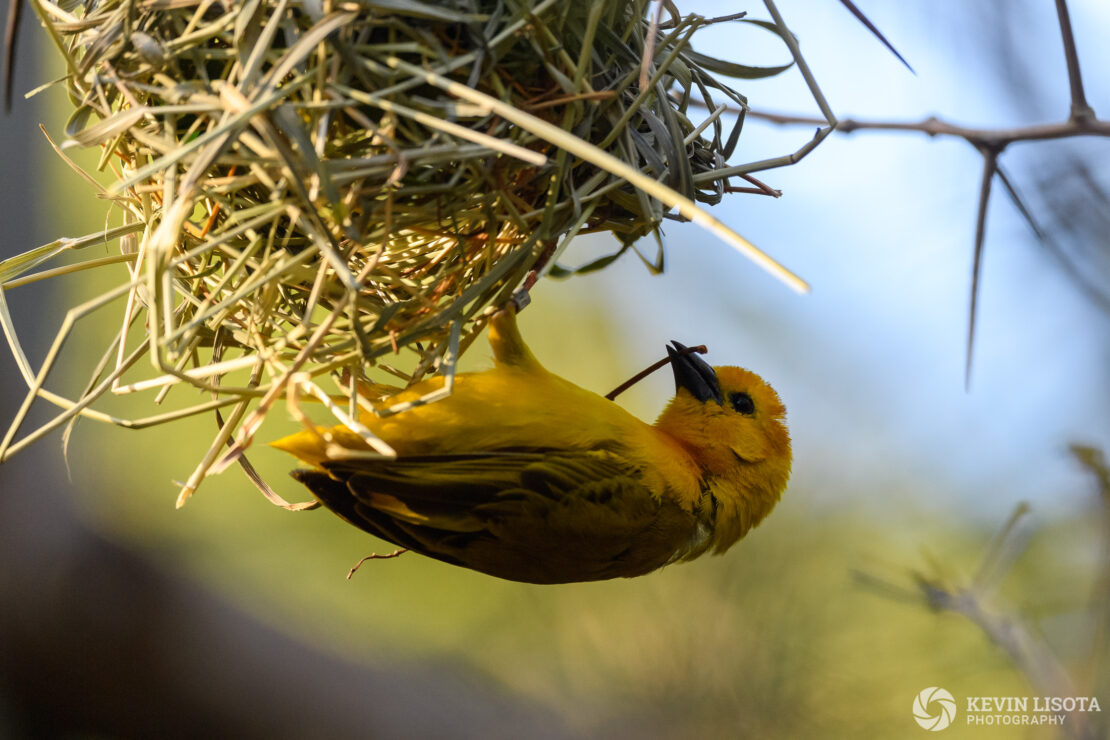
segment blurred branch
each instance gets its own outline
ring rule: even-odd
[[[987,593],[1003,579],[1027,545],[1027,536],[1023,535],[1017,524],[1032,510],[1026,502],[1020,502],[1015,508],[1010,517],[989,546],[972,580],[973,588],[982,593]]]
[[[1019,615],[1010,613],[990,603],[990,594],[1005,577],[1026,548],[1029,536],[1018,525],[1030,509],[1026,503],[1019,504],[988,547],[974,576],[966,583],[956,583],[953,578],[912,571],[913,589],[865,572],[854,573],[856,582],[884,597],[903,602],[912,600],[938,612],[950,612],[962,616],[981,630],[984,635],[1007,654],[1012,662],[1026,677],[1034,691],[1045,696],[1077,696],[1077,683],[1081,694],[1104,697],[1110,689],[1110,663],[1105,650],[1110,639],[1110,468],[1101,450],[1089,446],[1073,445],[1071,451],[1078,461],[1093,474],[1099,491],[1098,504],[1101,512],[1103,557],[1100,571],[1096,578],[1091,612],[1095,621],[1087,654],[1091,656],[1091,672],[1087,681],[1075,680],[1040,633]],[[1067,736],[1081,740],[1106,737],[1106,721],[1101,717],[1072,711],[1062,729]],[[932,569],[939,574],[939,564]]]
[[[1093,447],[1076,444],[1070,447],[1077,460],[1095,476],[1103,505],[1107,508],[1107,514],[1110,515],[1110,469],[1102,451]]]
[[[1098,503],[1101,525],[1102,547],[1100,568],[1092,591],[1091,610],[1094,617],[1093,634],[1089,654],[1091,658],[1089,683],[1091,694],[1102,697],[1110,695],[1110,656],[1107,651],[1110,646],[1110,467],[1103,452],[1095,447],[1073,444],[1070,449],[1077,461],[1093,475],[1098,491]],[[1110,733],[1110,718],[1101,716],[1092,722],[1096,723],[1097,737],[1107,737]]]
[[[1069,676],[1045,641],[1021,619],[991,608],[977,589],[950,585],[918,574],[918,585],[928,607],[936,611],[948,611],[961,615],[977,626],[987,637],[1007,654],[1015,665],[1029,680],[1035,692],[1053,696],[1074,696],[1075,692]]]
[[[1031,229],[1037,239],[1058,261],[1069,277],[1091,300],[1105,311],[1110,314],[1110,295],[1102,291],[1090,278],[1067,254],[1057,242],[1055,238],[1038,223],[1027,204],[1006,172],[1000,166],[996,168],[997,174],[1012,202]]]
[[[1023,502],[1014,511],[1007,523],[993,541],[977,570],[977,576],[967,585],[953,584],[938,576],[929,576],[921,572],[914,573],[914,579],[927,606],[936,611],[948,611],[961,615],[973,623],[993,642],[1004,651],[1037,691],[1047,695],[1074,696],[1071,679],[1045,641],[1018,617],[1007,614],[990,606],[987,602],[988,593],[1002,580],[1025,547],[1025,543],[1017,537],[1018,524],[1030,508]]]
[[[936,611],[948,611],[962,616],[978,627],[991,641],[1006,653],[1014,664],[1028,679],[1034,691],[1041,695],[1068,697],[1077,695],[1067,672],[1045,640],[1022,619],[991,608],[977,588],[955,586],[917,574],[918,585],[928,607]],[[1071,712],[1063,728],[1067,736],[1079,739],[1093,738],[1084,716],[1077,712]]]

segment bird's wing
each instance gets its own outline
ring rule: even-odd
[[[358,527],[399,545],[439,559],[514,580],[549,582],[597,579],[648,572],[670,561],[692,538],[696,525],[693,515],[677,506],[662,492],[652,492],[640,481],[638,472],[614,454],[600,451],[544,451],[506,451],[410,457],[393,460],[327,463],[327,471],[293,472],[326,506]]]

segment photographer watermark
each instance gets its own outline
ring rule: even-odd
[[[939,687],[928,687],[914,697],[912,708],[914,719],[924,730],[940,732],[955,722],[962,705],[963,724],[970,726],[1018,726],[1063,725],[1070,715],[1080,713],[1102,712],[1097,696],[969,696],[959,701],[946,689]]]
[[[940,731],[946,729],[956,717],[956,701],[951,693],[941,687],[930,687],[921,691],[915,698],[913,704],[913,715],[918,724],[924,729],[932,731]]]
[[[1035,696],[1031,697],[1009,696],[1002,697],[979,696],[966,698],[966,715],[968,725],[1063,725],[1068,716],[1073,713],[1100,712],[1101,708],[1096,697],[1078,696],[1063,697],[1055,696]]]

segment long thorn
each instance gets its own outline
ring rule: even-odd
[[[965,377],[965,390],[969,390],[977,312],[977,305],[983,248],[985,239],[987,213],[992,184],[997,167],[997,159],[1000,149],[987,148],[982,150],[984,162],[977,217],[974,252],[966,354]]]
[[[1074,121],[1085,121],[1093,119],[1096,115],[1086,100],[1075,41],[1068,10],[1066,0],[1056,0],[1056,6],[1068,72],[1071,100],[1070,119]]]
[[[894,54],[903,65],[912,73],[916,75],[915,71],[912,67],[906,60],[878,29],[851,0],[840,0],[843,6],[873,34],[890,52]]]

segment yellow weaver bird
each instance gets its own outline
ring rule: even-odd
[[[366,412],[359,421],[396,450],[397,459],[328,459],[328,443],[363,452],[369,447],[345,426],[304,431],[271,443],[314,467],[291,473],[325,506],[357,527],[408,550],[506,579],[534,583],[560,583],[637,576],[711,551],[722,554],[769,513],[785,489],[791,468],[791,450],[783,406],[774,390],[753,373],[737,367],[712,367],[677,343],[668,348],[678,392],[651,426],[615,404],[544,369],[524,343],[516,326],[515,311],[511,306],[492,316],[488,335],[496,365],[487,371],[457,374],[451,396],[383,419]],[[413,400],[442,387],[443,377],[432,377],[388,399],[389,404]]]

